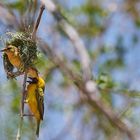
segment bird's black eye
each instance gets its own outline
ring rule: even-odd
[[[6,49],[8,50],[13,49],[10,47],[8,48]]]

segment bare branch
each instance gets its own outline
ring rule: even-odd
[[[24,76],[23,85],[22,94],[21,103],[20,116],[20,120],[17,134],[16,139],[16,140],[20,140],[21,138],[21,132],[23,123],[24,109],[24,103],[25,97],[26,87],[27,73],[25,72]]]
[[[23,118],[20,117],[20,120],[18,130],[16,138],[16,140],[20,140],[21,138],[21,133],[23,121]]]
[[[58,23],[61,28],[67,35],[69,39],[70,39],[74,46],[81,59],[81,63],[83,72],[83,77],[86,81],[87,80],[91,79],[92,76],[91,72],[90,59],[85,46],[83,42],[79,36],[79,35],[75,29],[66,21],[64,17],[60,12],[59,10],[58,12],[56,5],[52,2],[54,1],[48,0],[41,0],[44,5],[45,5],[47,10],[53,14],[55,18],[58,22]]]
[[[22,93],[21,106],[21,114],[20,114],[23,119],[24,109],[24,103],[25,97],[26,87],[27,73],[25,71],[24,77],[23,86]]]
[[[42,4],[40,7],[40,12],[38,16],[37,20],[34,26],[32,34],[32,37],[35,41],[36,37],[36,33],[39,26],[42,15],[45,8],[46,7]]]
[[[96,87],[96,83],[94,81],[90,80],[91,81],[85,81],[82,79],[80,74],[72,71],[72,70],[69,66],[66,61],[65,62],[62,56],[60,56],[46,44],[43,46],[44,45],[40,45],[41,48],[45,55],[47,55],[54,64],[58,65],[61,70],[65,75],[66,76],[73,82],[82,93],[85,96],[83,96],[86,103],[90,105],[91,108],[95,107],[99,109],[99,111],[103,113],[110,121],[110,122],[120,130],[120,132],[123,132],[128,135],[129,139],[131,140],[135,140],[135,137],[133,133],[123,121],[112,111],[113,109],[109,106],[107,105],[97,96],[96,95],[98,91]],[[95,86],[93,87],[95,88],[90,88],[89,83],[90,82],[91,87]]]

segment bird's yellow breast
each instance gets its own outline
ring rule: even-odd
[[[26,99],[30,109],[33,114],[38,121],[40,118],[40,114],[39,114],[37,102],[36,97],[36,88],[37,88],[36,84],[30,84],[29,86],[28,84],[27,91],[27,99]]]
[[[6,53],[11,64],[17,68],[19,69],[21,66],[21,59],[19,55],[15,55],[14,52],[10,52],[10,51]]]

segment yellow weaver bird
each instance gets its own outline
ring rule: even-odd
[[[21,58],[20,59],[18,48],[12,45],[8,45],[7,47],[0,51],[3,52],[7,55],[10,62],[10,63],[20,71],[24,70],[23,69],[23,64]]]
[[[36,69],[32,68],[27,72],[29,73],[27,73],[31,81],[26,81],[30,83],[29,84],[27,87],[27,94],[25,102],[27,103],[29,107],[31,112],[32,112],[36,119],[37,123],[36,135],[39,136],[39,133],[40,121],[43,120],[44,108],[44,94],[45,86],[45,82],[42,78],[38,76],[38,71]]]

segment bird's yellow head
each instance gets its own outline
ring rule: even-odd
[[[7,54],[12,53],[16,55],[18,54],[18,48],[12,45],[8,45],[7,47],[1,50],[0,51],[6,53]]]
[[[38,73],[37,69],[33,67],[30,67],[27,69],[27,73],[28,77],[34,78],[38,78]]]

